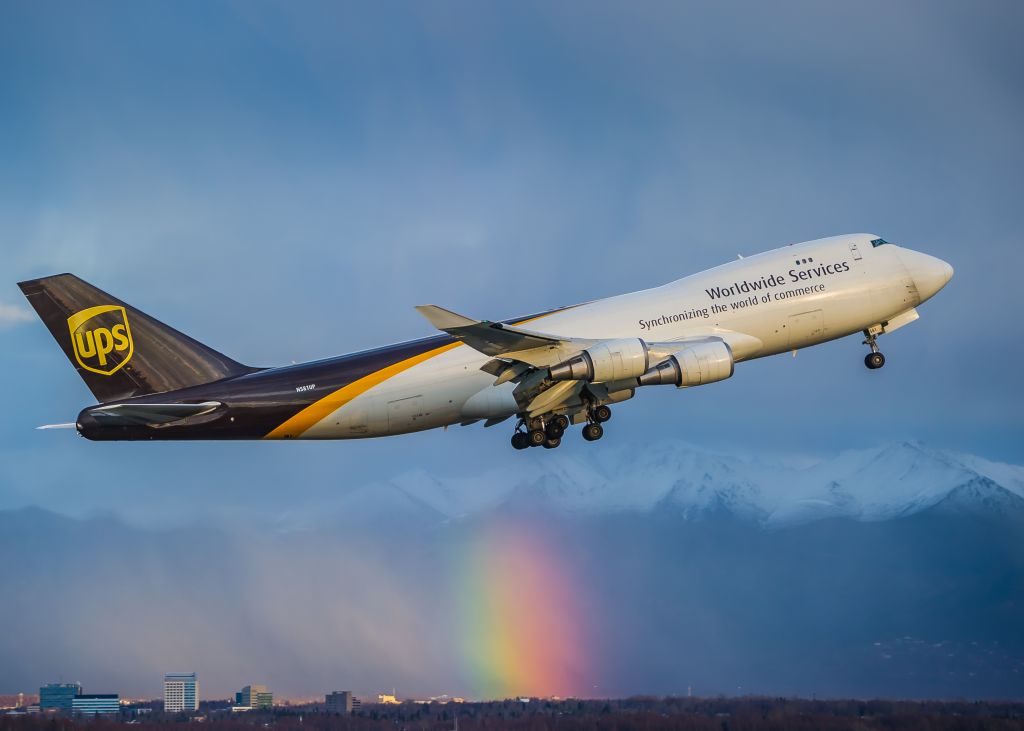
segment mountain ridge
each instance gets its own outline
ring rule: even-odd
[[[707,515],[725,512],[765,528],[778,528],[839,516],[861,521],[891,520],[937,507],[1024,515],[1024,466],[991,462],[980,457],[930,448],[913,440],[861,450],[846,450],[835,457],[801,465],[715,452],[680,441],[665,440],[640,449],[616,445],[588,460],[574,454],[527,453],[519,471],[496,468],[473,476],[443,475],[415,469],[340,494],[331,509],[314,516],[297,509],[290,517],[299,523],[367,521],[403,512],[412,519],[430,521],[456,521],[502,509],[519,508],[579,515],[672,511],[686,520],[698,520]]]

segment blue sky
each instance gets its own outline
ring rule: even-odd
[[[158,487],[117,488],[98,476],[69,488],[69,473],[127,468],[159,486],[176,483],[187,464],[199,511],[256,492],[272,510],[281,502],[280,479],[295,481],[287,500],[315,500],[314,482],[361,483],[390,470],[517,463],[505,429],[465,428],[380,441],[305,445],[92,445],[66,432],[33,432],[36,424],[69,421],[91,398],[13,286],[17,280],[69,270],[247,364],[274,366],[430,334],[412,306],[430,301],[480,317],[499,318],[651,286],[757,251],[835,233],[869,231],[951,261],[958,273],[950,286],[922,309],[922,319],[882,342],[890,363],[878,374],[865,371],[858,337],[741,367],[732,381],[683,393],[643,393],[618,411],[607,438],[642,444],[664,435],[742,452],[826,453],[909,438],[1018,463],[1024,458],[1021,314],[1022,50],[1017,38],[1024,14],[1018,3],[715,3],[320,4],[316,3],[7,3],[0,11],[0,280],[0,373],[5,389],[0,508],[36,504],[69,512],[159,513],[166,500]],[[568,450],[593,448],[571,438]]]

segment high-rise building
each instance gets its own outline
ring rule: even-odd
[[[354,697],[351,691],[335,691],[325,696],[326,710],[331,713],[347,714],[359,709],[361,705],[359,699]]]
[[[40,710],[44,711],[48,710],[68,713],[72,712],[72,702],[74,697],[81,694],[81,685],[77,683],[52,683],[40,687]]]
[[[196,673],[169,673],[164,676],[164,711],[170,713],[176,713],[184,711],[197,711],[199,706],[199,685]]]
[[[78,694],[72,700],[72,714],[81,715],[116,714],[120,712],[120,700],[118,694]]]
[[[246,685],[240,692],[236,694],[236,702],[238,706],[256,709],[268,709],[273,707],[273,694],[267,690],[266,686],[260,685]]]

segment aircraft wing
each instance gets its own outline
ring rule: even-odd
[[[473,319],[434,305],[423,305],[416,308],[431,324],[491,358],[481,369],[497,377],[494,386],[513,380],[517,383],[516,396],[531,416],[550,412],[568,403],[578,401],[586,382],[581,380],[560,380],[553,383],[547,369],[605,341],[551,335],[497,322]],[[760,350],[764,344],[758,339],[742,333],[716,329],[703,334],[696,334],[674,341],[644,343],[652,363],[658,363],[689,348],[710,342],[727,343],[733,357],[744,358]],[[589,384],[590,390],[606,388],[605,384]]]
[[[596,340],[560,337],[537,332],[497,322],[475,320],[434,305],[423,305],[416,308],[433,326],[451,335],[476,350],[492,357],[522,362],[534,367],[546,367],[557,363],[597,342]]]
[[[423,305],[416,308],[434,327],[450,334],[476,350],[492,357],[521,362],[537,368],[554,365],[600,342],[596,339],[574,338],[549,335],[498,322],[475,320],[434,305]],[[678,340],[646,343],[652,356],[664,358],[691,344],[709,341],[725,341],[739,361],[754,355],[764,347],[759,339],[744,333],[712,327],[705,333],[692,335]]]

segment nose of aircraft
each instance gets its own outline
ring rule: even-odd
[[[954,270],[951,265],[939,258],[908,249],[901,249],[899,255],[901,260],[914,282],[923,302],[933,296],[949,282],[953,275]]]

